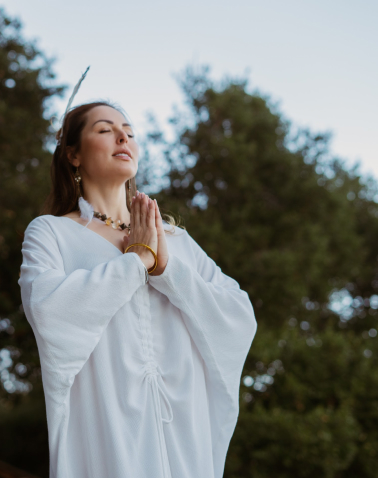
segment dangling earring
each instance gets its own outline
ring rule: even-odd
[[[77,193],[78,197],[82,197],[81,193],[80,184],[80,183],[82,179],[78,169],[78,167],[76,167],[76,171],[74,177],[76,184],[77,189]]]
[[[126,186],[127,189],[126,194],[126,203],[129,210],[130,210],[132,198],[131,183],[131,179],[129,179],[128,181],[127,179]]]

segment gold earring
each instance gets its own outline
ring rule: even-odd
[[[81,196],[81,194],[80,183],[82,179],[80,174],[79,171],[78,167],[76,167],[76,171],[74,177],[76,183],[77,189],[77,193],[80,198]]]
[[[131,211],[132,199],[132,192],[131,181],[132,177],[131,179],[128,180],[127,179],[126,190],[126,202],[127,208],[130,212]],[[130,229],[129,232],[130,234]]]

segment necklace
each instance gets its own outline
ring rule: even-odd
[[[105,222],[106,225],[110,225],[114,229],[120,228],[121,230],[128,229],[129,234],[130,233],[131,225],[127,225],[123,222],[122,225],[120,220],[113,221],[112,217],[107,217],[106,214],[101,214],[100,212],[94,211],[92,216],[96,217]]]

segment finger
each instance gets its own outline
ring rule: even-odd
[[[155,198],[155,202],[156,214],[155,216],[156,220],[156,227],[159,229],[163,229],[163,226],[162,219],[159,207]]]
[[[155,226],[155,212],[154,201],[151,201],[153,200],[149,198],[148,205],[148,213],[147,224],[149,228],[154,228]]]
[[[139,228],[140,224],[140,192],[136,197],[134,203],[134,228]]]
[[[133,230],[135,225],[134,216],[135,218],[135,195],[132,199],[130,210],[130,226],[131,230]]]
[[[157,226],[158,217],[159,215],[158,208],[156,199],[154,199],[154,211],[155,223],[156,228]]]
[[[147,224],[148,206],[148,196],[143,193],[142,194],[141,204],[140,221],[141,225],[144,226]]]

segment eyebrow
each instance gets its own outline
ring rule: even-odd
[[[105,122],[110,124],[114,124],[115,123],[109,120],[103,119],[99,119],[101,120],[97,120],[92,126],[93,127],[96,123],[101,122]],[[122,126],[127,126],[125,127],[130,126],[130,127],[132,126],[128,123],[123,123]]]

